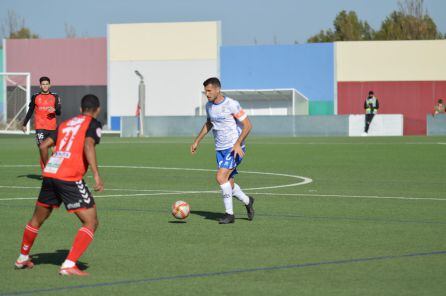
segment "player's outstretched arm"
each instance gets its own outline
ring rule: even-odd
[[[103,191],[104,187],[103,181],[102,180],[99,174],[99,170],[98,170],[96,154],[95,147],[95,141],[94,139],[90,137],[86,137],[85,139],[84,150],[85,155],[88,163],[92,171],[95,182],[94,190],[97,191]]]
[[[50,137],[49,137],[43,141],[39,146],[39,148],[41,159],[44,164],[46,164],[48,161],[49,156],[48,155],[49,150],[53,145],[54,147],[54,140]]]
[[[233,152],[234,150],[235,156],[240,155],[238,156],[243,157],[244,155],[244,153],[241,147],[241,145],[245,140],[249,134],[252,128],[252,125],[248,117],[245,118],[245,119],[240,122],[244,125],[243,126],[242,131],[238,139],[234,145],[232,149]]]
[[[58,116],[62,115],[61,114],[61,101],[59,96],[57,95],[56,94],[55,109],[55,114]]]
[[[199,134],[196,138],[194,142],[190,147],[190,150],[191,154],[195,154],[198,148],[198,146],[201,141],[205,136],[212,128],[213,126],[209,119],[207,120],[205,124],[203,126]]]
[[[26,126],[28,122],[31,118],[35,108],[35,99],[36,95],[33,95],[29,104],[27,113],[26,114],[25,118],[22,124],[22,131],[25,132],[26,132]]]

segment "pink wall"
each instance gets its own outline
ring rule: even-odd
[[[31,72],[32,85],[39,85],[38,79],[42,76],[49,76],[53,85],[67,86],[84,85],[107,85],[107,45],[106,38],[72,38],[68,39],[10,39],[6,40],[6,61],[5,70],[8,72]]]
[[[380,103],[379,114],[404,114],[404,135],[426,135],[426,115],[432,113],[435,104],[439,98],[446,99],[446,81],[433,81],[411,82],[407,81],[405,82],[338,82],[338,114],[364,114],[363,104],[369,90],[373,90]]]

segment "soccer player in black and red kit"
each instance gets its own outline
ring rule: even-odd
[[[50,91],[50,79],[47,77],[42,77],[39,79],[40,85],[40,92],[33,95],[30,102],[28,111],[22,125],[22,130],[26,132],[26,127],[34,112],[35,121],[36,141],[38,146],[47,138],[56,132],[57,124],[56,119],[56,115],[61,115],[61,104],[59,96],[57,94]],[[42,170],[44,167],[44,163],[42,159],[40,159],[40,163]]]
[[[88,274],[84,271],[80,270],[76,264],[93,239],[98,223],[95,202],[83,179],[90,166],[95,182],[94,190],[102,191],[104,186],[98,170],[95,147],[100,141],[102,126],[96,119],[100,112],[99,99],[94,95],[87,95],[82,98],[81,105],[82,114],[61,123],[56,134],[52,134],[39,146],[42,159],[46,163],[43,173],[42,187],[36,204],[33,216],[25,228],[19,257],[15,263],[15,267],[21,269],[34,267],[29,254],[40,228],[44,222],[51,214],[53,209],[58,208],[63,201],[67,211],[75,214],[82,223],[82,227],[78,231],[73,244],[67,257],[58,272],[62,275],[75,275],[82,276]],[[55,146],[52,156],[48,159],[48,149]]]

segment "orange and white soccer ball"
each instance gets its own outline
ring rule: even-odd
[[[180,219],[184,219],[188,217],[190,212],[190,207],[188,203],[184,201],[178,200],[172,206],[172,214],[175,218]]]

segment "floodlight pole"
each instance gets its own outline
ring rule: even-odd
[[[139,135],[140,137],[144,136],[144,127],[145,107],[145,87],[144,78],[141,73],[137,70],[135,70],[135,74],[140,78],[139,89],[138,95],[139,97],[139,109],[140,107],[139,116]]]

